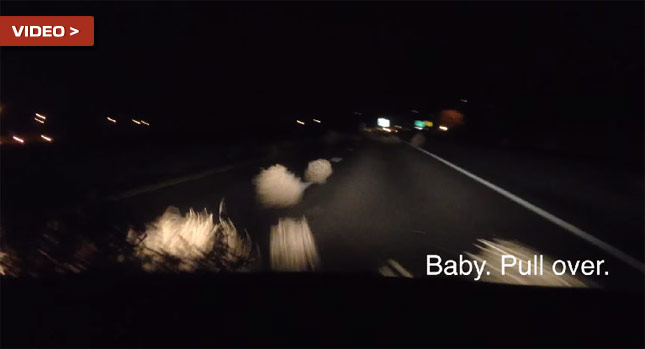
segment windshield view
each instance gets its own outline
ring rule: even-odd
[[[644,347],[645,337],[644,33],[643,2],[229,2],[207,1],[35,2],[2,1],[0,8],[0,346],[11,347]]]

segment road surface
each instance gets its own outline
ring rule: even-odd
[[[306,217],[315,239],[320,257],[322,271],[377,271],[386,265],[401,275],[426,278],[426,256],[431,253],[456,260],[463,252],[478,252],[474,245],[478,239],[502,239],[521,243],[553,259],[604,260],[603,270],[609,274],[590,278],[598,285],[609,288],[639,289],[643,287],[642,214],[630,220],[616,220],[614,212],[598,207],[587,215],[575,214],[576,204],[583,206],[589,201],[572,189],[563,186],[562,193],[573,192],[567,206],[555,198],[535,196],[507,179],[513,177],[512,169],[498,178],[493,170],[483,178],[500,186],[528,203],[539,204],[539,208],[575,227],[580,227],[593,241],[581,237],[456,169],[445,162],[404,143],[393,144],[365,140],[339,146],[302,146],[280,153],[277,157],[224,168],[207,175],[150,187],[115,201],[121,219],[140,226],[160,215],[169,206],[175,206],[184,211],[190,208],[216,211],[221,198],[225,199],[237,228],[247,230],[259,247],[267,263],[269,227],[281,217]],[[343,159],[333,164],[334,172],[326,184],[309,186],[301,203],[288,209],[278,210],[263,209],[256,203],[252,179],[262,168],[279,162],[301,177],[308,162],[321,157],[329,159],[335,157]],[[447,144],[442,147],[429,145],[430,150],[443,155],[449,163],[464,166],[469,164],[467,150],[454,155]],[[512,168],[508,161],[491,158],[489,165]],[[642,205],[642,197],[638,196],[634,202],[620,203],[627,207]],[[526,169],[517,169],[515,176],[523,176]],[[562,178],[572,175],[565,170],[560,171]],[[615,229],[620,229],[620,238],[616,238]],[[548,176],[559,176],[554,169]],[[472,281],[473,275],[464,277]],[[624,216],[634,215],[633,210]]]

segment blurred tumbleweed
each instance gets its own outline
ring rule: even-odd
[[[326,182],[328,178],[332,173],[332,168],[331,163],[327,160],[323,159],[320,159],[309,162],[305,174],[305,180],[308,182],[314,182],[320,184],[322,184]]]
[[[257,175],[253,181],[255,185],[257,197],[261,204],[267,207],[287,207],[298,203],[301,199],[305,187],[299,178],[282,165],[277,164],[265,169],[264,169]]]
[[[271,269],[278,271],[304,271],[317,269],[319,261],[316,245],[306,219],[307,218],[303,217],[301,219],[285,218],[281,218],[278,224],[271,227],[270,246]]]
[[[143,260],[143,268],[149,271],[170,267],[169,258],[177,261],[179,270],[186,271],[192,271],[201,266],[208,269],[217,270],[230,270],[243,267],[251,261],[251,254],[252,246],[249,238],[240,236],[231,220],[226,216],[224,203],[222,199],[219,210],[219,223],[214,222],[213,215],[205,210],[201,212],[196,212],[191,209],[184,217],[175,206],[167,208],[164,214],[148,225],[144,234],[139,234],[130,229],[128,233],[128,241],[135,245],[135,255]]]

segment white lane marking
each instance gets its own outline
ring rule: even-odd
[[[630,256],[620,250],[597,238],[577,227],[565,221],[537,206],[515,195],[452,163],[424,149],[419,148],[415,148],[463,174],[493,190],[555,224],[599,248],[632,267],[640,271],[645,273],[645,264]]]
[[[379,268],[379,273],[384,276],[387,277],[397,277],[397,275],[387,266],[382,266],[384,267]]]
[[[512,273],[508,273],[504,275],[516,281],[519,284],[524,284],[524,285],[528,284],[527,281],[522,278],[520,278],[511,274]],[[465,254],[470,258],[476,260],[481,263],[482,263],[486,262],[481,258],[477,256],[467,252]],[[502,270],[498,268],[496,268],[491,262],[491,265],[487,265],[488,268],[492,269],[498,273],[500,275],[502,275]]]
[[[398,272],[404,277],[409,278],[413,278],[413,275],[409,272],[402,266],[399,263],[392,259],[388,259],[388,263]]]
[[[219,173],[225,172],[234,168],[235,166],[231,165],[208,170],[195,174],[173,179],[159,183],[145,186],[134,189],[109,197],[108,199],[113,200],[119,200],[136,196],[145,193],[154,191],[171,186],[199,179],[208,176]]]

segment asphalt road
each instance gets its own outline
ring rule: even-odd
[[[569,224],[584,227],[586,232],[617,249],[637,261],[637,267],[631,266],[612,253],[589,242],[425,153],[404,143],[392,144],[364,140],[336,145],[308,145],[281,152],[276,157],[233,166],[196,179],[179,180],[171,185],[143,191],[115,202],[123,221],[140,226],[160,215],[169,206],[174,205],[184,211],[190,208],[216,211],[220,200],[225,197],[231,217],[239,229],[247,230],[267,260],[269,227],[280,217],[306,216],[318,247],[322,271],[377,271],[392,260],[414,277],[426,277],[426,255],[437,254],[444,258],[457,258],[463,251],[476,252],[474,245],[478,239],[504,239],[518,242],[554,259],[576,259],[605,260],[604,268],[609,274],[591,278],[602,287],[637,289],[643,288],[642,256],[634,246],[643,246],[642,228],[637,232],[639,222],[626,226],[621,239],[610,238],[614,231],[605,230],[615,212],[598,210],[586,216],[565,215]],[[282,210],[262,209],[255,200],[252,178],[263,168],[277,162],[282,164],[301,177],[308,161],[321,158],[339,157],[342,161],[333,164],[334,172],[326,184],[309,186],[300,205]],[[559,217],[563,211],[561,201],[541,197],[539,207]],[[573,195],[569,205],[585,205],[585,197]],[[460,165],[469,155],[462,151],[455,161]],[[485,178],[494,183],[494,174],[487,173]],[[613,229],[620,228],[621,222],[614,220]],[[513,193],[515,185],[503,188]],[[446,159],[453,160],[443,147]],[[501,160],[498,166],[509,166]],[[549,176],[559,176],[555,170]],[[634,236],[624,236],[626,230]],[[567,175],[566,166],[561,173]],[[533,197],[522,198],[530,202]]]

